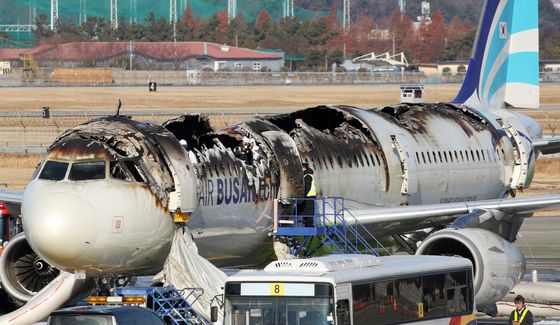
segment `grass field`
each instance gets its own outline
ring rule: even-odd
[[[321,104],[342,104],[369,107],[393,104],[399,101],[400,85],[349,85],[347,86],[288,86],[214,87],[159,87],[157,93],[149,93],[146,87],[110,87],[24,88],[0,88],[0,110],[38,110],[45,105],[55,110],[80,110],[115,109],[117,100],[122,99],[123,109],[164,109],[168,108],[185,109],[202,109],[206,108],[221,109],[295,108],[304,108]],[[459,85],[425,85],[426,102],[450,101],[458,91]],[[541,100],[543,104],[553,104],[560,103],[560,84],[544,84],[541,88]]]

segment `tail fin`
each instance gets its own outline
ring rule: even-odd
[[[463,84],[457,96],[452,102],[467,105],[481,110],[511,107],[539,108],[539,45],[538,22],[538,0],[485,0],[484,11],[478,29],[478,33],[474,46],[473,56],[470,60],[467,73]]]

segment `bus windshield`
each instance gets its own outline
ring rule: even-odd
[[[225,325],[258,325],[262,324],[283,325],[334,324],[334,302],[331,285],[315,284],[273,284],[265,283],[259,284],[253,283],[245,290],[233,288],[230,284],[226,285],[225,310]],[[267,290],[257,289],[260,285]],[[305,292],[309,288],[312,292]],[[237,283],[237,288],[242,286]]]

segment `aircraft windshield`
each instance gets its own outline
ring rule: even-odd
[[[90,161],[86,162],[73,163],[70,171],[69,178],[70,180],[75,181],[94,180],[105,179],[105,161]]]
[[[60,181],[64,179],[68,168],[69,163],[54,161],[46,161],[45,165],[40,174],[39,179],[45,180]]]

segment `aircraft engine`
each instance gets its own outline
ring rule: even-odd
[[[20,233],[11,240],[0,257],[0,280],[2,289],[15,300],[24,303],[31,299],[34,295],[52,281],[59,275],[60,271],[47,263],[34,252],[28,243],[24,233]]]
[[[459,229],[455,228],[448,228],[436,232],[425,239],[417,250],[416,255],[430,255],[461,256],[469,259],[473,263],[475,299],[479,311],[491,313],[495,307],[495,302],[501,299],[519,283],[525,272],[525,259],[521,252],[511,243],[494,233],[484,229],[472,228]]]

